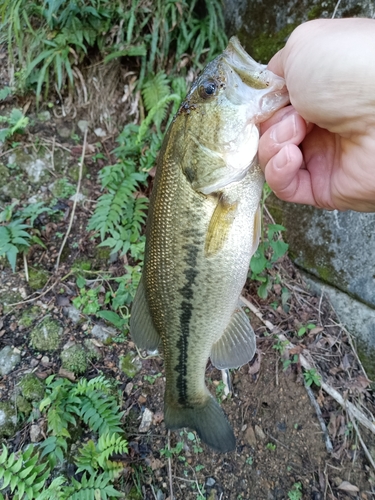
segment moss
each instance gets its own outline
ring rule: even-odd
[[[38,402],[42,400],[44,396],[45,392],[45,387],[43,382],[37,378],[34,374],[31,373],[24,376],[20,381],[18,385],[21,393],[23,397],[30,401]]]
[[[25,310],[22,314],[20,319],[19,320],[19,325],[23,326],[27,328],[31,326],[34,321],[38,318],[41,313],[40,307],[36,306],[32,306]]]
[[[90,271],[92,266],[92,265],[91,261],[84,259],[76,259],[73,264],[72,269],[74,272],[81,271]]]
[[[69,176],[73,181],[78,182],[79,174],[79,166],[77,165],[73,165],[75,166],[70,167],[68,171]],[[89,171],[87,166],[85,164],[83,167],[82,174],[82,178],[86,177],[88,175]]]
[[[12,308],[13,307],[8,304],[11,304],[19,302],[23,300],[21,294],[18,292],[8,291],[4,291],[6,292],[0,293],[0,303],[2,303],[3,307],[3,313],[5,314],[9,312]]]
[[[276,52],[283,48],[288,37],[297,25],[295,24],[288,24],[278,32],[263,32],[251,40],[251,54],[254,59],[262,63],[267,64],[268,62]],[[245,36],[241,31],[239,37],[242,42]]]
[[[375,348],[370,347],[366,345],[361,342],[357,343],[357,353],[364,368],[370,380],[375,380]]]
[[[62,366],[63,368],[76,374],[80,374],[84,373],[87,369],[88,365],[87,356],[85,349],[80,344],[75,344],[62,352],[60,357],[62,362]]]
[[[103,247],[97,247],[95,248],[94,259],[94,266],[97,270],[101,268],[108,263],[110,257],[111,251],[111,249]]]
[[[138,356],[134,352],[130,351],[127,355],[120,357],[120,361],[119,366],[121,370],[128,378],[132,378],[140,371],[142,367],[142,363]]]
[[[65,178],[60,178],[55,181],[51,189],[53,195],[57,198],[68,198],[74,194],[76,190],[76,188]]]
[[[47,272],[40,269],[34,268],[30,267],[32,268],[29,268],[29,281],[28,283],[30,287],[34,290],[38,290],[43,288],[47,282],[49,278],[49,276]]]
[[[84,347],[86,351],[87,358],[90,360],[95,361],[99,360],[102,356],[100,350],[88,339],[87,338],[84,342]]]
[[[0,402],[0,437],[13,437],[17,427],[17,415],[15,407],[8,401],[4,402]]]
[[[61,339],[62,332],[63,330],[59,322],[50,318],[46,318],[38,325],[33,329],[30,335],[31,345],[36,349],[42,351],[55,351],[59,348]]]
[[[129,500],[142,500],[143,498],[143,496],[134,485],[128,493],[127,492],[126,498]]]
[[[32,409],[32,405],[24,397],[20,395],[17,395],[16,398],[16,404],[17,410],[27,416],[31,413]]]

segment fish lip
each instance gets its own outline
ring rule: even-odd
[[[261,64],[255,61],[245,50],[242,46],[237,37],[234,36],[230,38],[227,48],[224,51],[222,57],[232,70],[238,74],[243,82],[253,88],[260,89],[266,89],[270,87],[270,82],[272,77],[272,90],[286,91],[284,79],[273,74],[266,69],[266,65]]]

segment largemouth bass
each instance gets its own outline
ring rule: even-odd
[[[273,74],[252,59],[241,46],[237,38],[232,37],[224,53],[208,64],[195,82],[169,128],[159,154],[147,225],[145,259],[142,277],[133,303],[130,330],[132,337],[139,348],[153,350],[161,343],[164,355],[166,379],[164,414],[166,428],[173,429],[188,427],[194,429],[203,441],[216,450],[224,452],[235,449],[235,437],[224,413],[205,385],[205,371],[208,359],[219,369],[238,367],[251,360],[256,349],[255,335],[248,319],[238,300],[247,277],[250,259],[258,245],[260,230],[260,216],[259,205],[264,178],[256,159],[259,136],[258,124],[287,103],[288,98],[283,79]]]

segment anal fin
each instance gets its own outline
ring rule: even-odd
[[[251,360],[255,354],[256,346],[256,340],[254,332],[249,319],[242,307],[239,304],[231,318],[230,322],[219,340],[213,345],[210,358],[213,365],[218,369],[235,368],[242,366]]]
[[[160,343],[161,339],[154,326],[147,301],[144,284],[143,277],[142,277],[139,283],[133,303],[131,311],[130,326],[130,333],[133,340],[139,349],[156,350]]]

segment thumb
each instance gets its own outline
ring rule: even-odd
[[[267,69],[271,71],[277,75],[283,77],[284,79],[284,63],[283,59],[284,53],[284,49],[282,49],[279,51],[272,57],[267,66]]]

